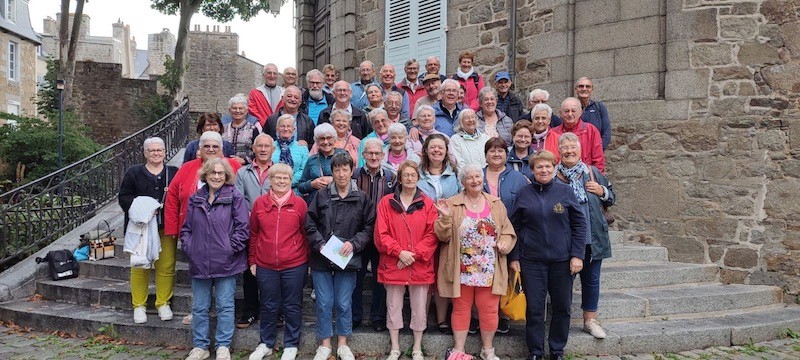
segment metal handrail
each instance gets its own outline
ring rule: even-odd
[[[189,135],[189,105],[186,99],[182,104],[155,123],[77,162],[29,183],[0,195],[0,270],[10,266],[50,243],[95,215],[96,211],[116,198],[125,170],[131,166],[144,162],[142,144],[147,137],[160,136],[165,142],[168,159],[176,155],[185,145]]]

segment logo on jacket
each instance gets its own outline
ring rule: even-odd
[[[553,208],[554,213],[560,214],[564,213],[564,208],[562,204],[558,203],[556,203]]]

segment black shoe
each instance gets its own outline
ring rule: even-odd
[[[384,322],[382,321],[376,321],[372,322],[372,329],[376,332],[383,332],[387,330],[387,327],[386,327]]]
[[[452,330],[450,324],[447,322],[445,321],[438,324],[438,329],[440,333],[445,334],[452,334]]]
[[[479,320],[474,318],[473,317],[470,321],[470,325],[468,331],[469,334],[475,334],[478,332],[479,328]]]
[[[563,360],[564,358],[563,354],[559,354],[557,355],[550,355],[549,358],[551,360]]]
[[[279,314],[276,324],[277,327],[283,327],[285,324],[284,316],[281,312],[281,314]]]
[[[238,320],[236,324],[236,328],[243,329],[247,328],[254,323],[257,319],[257,317],[252,315],[244,315]]]
[[[359,328],[362,324],[363,323],[359,320],[360,321],[354,321],[356,320],[352,321],[352,330],[355,330]]]
[[[506,334],[510,331],[509,319],[501,318],[500,318],[496,332],[500,334]]]
[[[529,360],[544,360],[544,356],[540,355],[528,355],[530,356],[526,359]]]

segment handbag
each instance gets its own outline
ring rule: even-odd
[[[53,280],[60,280],[78,277],[79,273],[79,263],[74,257],[71,251],[64,249],[62,250],[57,250],[51,251],[43,258],[37,257],[34,261],[38,264],[43,262],[47,262],[50,276]]]
[[[525,320],[526,318],[526,312],[527,304],[525,295],[521,283],[520,273],[515,271],[512,280],[509,284],[505,295],[502,296],[500,300],[500,307],[502,312],[514,321]]]
[[[603,204],[602,209],[602,213],[608,225],[612,225],[615,221],[616,220],[614,214],[610,212],[609,208]],[[590,177],[591,181],[596,182],[593,169],[590,169]]]
[[[89,260],[95,261],[115,257],[115,249],[114,247],[116,238],[111,235],[113,231],[107,221],[104,220],[99,222],[96,228],[80,236],[82,245],[86,243],[89,247]],[[105,223],[106,229],[102,229],[102,224]]]

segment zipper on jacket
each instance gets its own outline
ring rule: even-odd
[[[549,234],[549,230],[547,228],[547,222],[545,208],[545,204],[543,195],[539,196],[540,210],[542,212],[544,220],[543,223],[544,230],[544,234]],[[545,253],[545,260],[550,260],[549,247],[549,236],[544,236],[545,242],[544,247]],[[540,185],[541,192],[543,192],[543,185]]]

